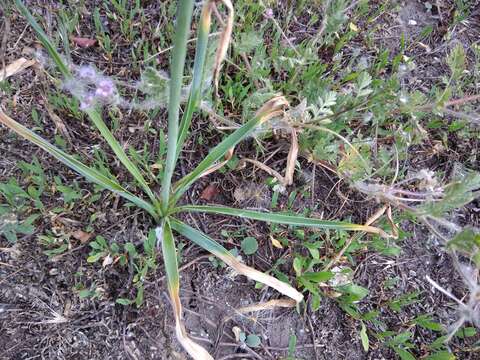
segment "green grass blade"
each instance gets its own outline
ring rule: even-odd
[[[251,134],[258,125],[269,120],[269,119],[282,113],[284,106],[288,103],[285,98],[281,96],[277,96],[270,100],[258,111],[256,116],[228,136],[210,151],[208,155],[197,166],[193,171],[178,181],[174,188],[174,194],[173,203],[176,203],[182,195],[197,179],[201,177],[204,172],[217,161],[224,156],[229,149],[233,148],[241,141]]]
[[[168,207],[170,193],[171,181],[176,163],[178,132],[179,128],[178,124],[181,96],[182,81],[186,55],[187,42],[189,33],[193,9],[193,0],[179,0],[177,7],[176,25],[175,32],[174,45],[171,62],[171,69],[170,92],[168,108],[168,132],[167,155],[164,176],[163,174],[161,195],[163,210],[165,211]]]
[[[180,130],[177,145],[176,159],[177,159],[185,142],[191,122],[193,114],[199,104],[201,93],[203,80],[206,55],[211,22],[212,2],[207,0],[203,6],[199,25],[193,70],[193,77],[191,85],[189,98],[180,123]]]
[[[50,40],[36,20],[21,0],[15,0],[15,4],[18,9],[27,20],[27,21],[37,34],[37,36],[40,41],[56,64],[63,76],[67,78],[71,77],[70,71],[55,47]]]
[[[92,108],[87,110],[86,111],[90,119],[96,127],[100,132],[102,136],[107,142],[117,157],[120,161],[130,173],[148,196],[154,205],[157,201],[157,199],[138,168],[128,157],[119,143],[115,138],[111,132],[106,125],[97,109]]]
[[[145,209],[149,213],[155,218],[158,218],[153,205],[127,191],[117,182],[105,176],[96,170],[85,165],[71,156],[54,146],[32,131],[23,126],[0,111],[0,122],[24,138],[35,144],[56,158],[63,163],[89,180],[109,190],[118,194],[141,208]]]
[[[302,301],[303,295],[291,286],[271,276],[254,269],[242,263],[226,249],[210,237],[178,220],[171,219],[171,225],[173,229],[190,240],[214,255],[231,267],[238,273],[246,276],[254,280],[262,283],[275,289],[281,293],[293,299],[298,302]]]
[[[209,213],[223,215],[233,216],[272,223],[297,226],[313,227],[315,228],[341,230],[362,231],[378,234],[384,236],[388,236],[380,229],[375,227],[338,221],[323,220],[319,219],[305,217],[297,215],[284,214],[280,213],[272,213],[233,208],[220,206],[198,205],[189,205],[177,208],[181,211],[188,211]]]
[[[157,242],[161,242],[165,269],[168,286],[168,290],[173,308],[176,325],[175,327],[177,338],[185,350],[196,360],[213,360],[213,359],[204,348],[192,341],[188,336],[182,321],[182,307],[179,294],[180,290],[180,280],[177,259],[177,253],[174,238],[168,220],[164,222],[163,227],[156,228]]]
[[[156,197],[151,190],[145,180],[138,168],[134,164],[127,156],[123,149],[107,127],[97,109],[91,109],[86,112],[94,125],[95,125],[114,152],[117,157],[143,189],[153,203],[157,202]],[[30,12],[20,0],[15,0],[17,7],[24,16],[35,31],[40,41],[56,64],[64,77],[68,78],[72,77],[69,69],[55,47]]]

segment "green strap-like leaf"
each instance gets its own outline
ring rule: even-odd
[[[102,136],[107,142],[117,157],[120,161],[130,173],[137,182],[148,196],[153,204],[157,203],[157,199],[147,183],[144,178],[137,166],[130,160],[124,151],[120,144],[115,138],[111,132],[106,125],[97,109],[91,108],[86,111],[90,119],[96,127],[100,132]]]
[[[156,230],[157,243],[161,243],[169,294],[172,304],[176,324],[175,328],[177,337],[180,343],[193,359],[198,360],[213,360],[213,359],[204,348],[194,342],[189,337],[182,322],[182,307],[179,294],[180,290],[180,280],[177,259],[177,253],[174,239],[168,219],[163,223],[163,227],[158,227]]]
[[[1,122],[19,135],[35,144],[56,158],[63,163],[89,180],[111,191],[116,193],[140,207],[144,209],[148,212],[155,218],[158,218],[153,205],[127,191],[117,182],[105,176],[96,170],[85,165],[71,156],[54,146],[32,131],[17,122],[0,111],[0,124]]]
[[[182,81],[186,56],[187,42],[190,28],[193,9],[193,0],[178,0],[175,33],[173,52],[170,66],[171,70],[170,91],[168,109],[168,132],[167,155],[162,183],[161,198],[164,212],[168,208],[171,186],[171,181],[175,166],[177,155],[177,146],[179,126],[178,124],[181,96]]]
[[[276,213],[272,213],[233,208],[220,206],[198,205],[190,205],[177,208],[180,211],[188,211],[209,213],[232,216],[280,224],[328,229],[345,230],[362,231],[384,235],[384,232],[380,229],[374,227],[338,221],[333,221],[311,218],[295,215]]]
[[[193,77],[191,85],[189,98],[180,124],[180,131],[177,146],[176,160],[179,155],[186,139],[191,122],[193,114],[199,104],[203,80],[206,55],[211,22],[212,2],[207,0],[203,6],[199,25],[193,70]]]
[[[229,149],[234,147],[241,141],[251,134],[262,121],[262,117],[257,116],[246,123],[241,127],[236,130],[211,150],[208,154],[193,171],[178,181],[174,188],[174,202],[176,202],[191,185],[212,165],[217,161],[220,160]]]
[[[174,219],[170,219],[170,223],[172,228],[179,233],[192,241],[214,255],[219,258],[238,273],[246,276],[254,280],[262,283],[275,289],[281,293],[292,298],[293,299],[298,302],[302,301],[303,295],[291,286],[269,275],[254,269],[242,263],[226,249],[214,240],[203,233],[191,227],[180,221]]]
[[[150,189],[143,176],[139,170],[132,161],[128,158],[123,149],[114,137],[106,125],[97,109],[92,108],[87,111],[88,116],[112,149],[117,157],[138,183],[149,197],[152,203],[156,204],[157,200],[151,189]],[[15,0],[17,7],[24,16],[35,31],[40,41],[51,57],[64,77],[68,79],[73,77],[68,66],[64,61],[49,38],[42,29],[28,9],[22,2],[21,0]]]
[[[68,78],[72,76],[67,66],[62,59],[60,55],[57,51],[55,47],[50,40],[36,20],[21,0],[15,0],[16,6],[22,14],[27,20],[30,25],[35,31],[40,41],[56,64],[62,75]]]

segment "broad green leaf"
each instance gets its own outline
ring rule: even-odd
[[[236,43],[235,49],[240,53],[248,53],[255,49],[263,43],[263,39],[262,36],[255,31],[252,31],[240,34],[239,39]]]
[[[456,358],[457,357],[453,354],[447,351],[441,351],[430,355],[424,360],[455,360]]]
[[[261,340],[259,336],[254,334],[250,334],[246,337],[245,342],[250,348],[255,348],[261,345]]]
[[[362,346],[365,352],[368,352],[369,348],[369,340],[366,327],[365,326],[363,322],[362,321],[361,326],[360,335]]]
[[[414,356],[409,352],[408,351],[398,347],[393,347],[394,350],[401,359],[402,360],[416,360]]]
[[[129,299],[123,298],[119,298],[114,301],[118,304],[122,305],[127,306],[131,304],[132,304],[133,301]]]
[[[322,271],[318,272],[307,272],[302,274],[302,277],[310,281],[317,283],[321,282],[325,282],[331,279],[334,275],[332,272],[328,271]]]
[[[2,123],[22,137],[28,140],[41,148],[75,171],[82,175],[88,180],[97,184],[108,190],[114,192],[149,212],[154,218],[158,218],[157,214],[153,205],[138,197],[132,194],[125,189],[117,182],[105,176],[96,170],[85,165],[71,156],[54,146],[32,131],[23,126],[0,111],[0,123]]]
[[[253,237],[247,237],[242,240],[241,245],[242,251],[243,251],[245,255],[251,255],[255,253],[258,249],[258,244],[257,240]]]
[[[141,76],[141,81],[139,85],[140,90],[145,93],[163,99],[168,99],[169,78],[167,74],[164,74],[151,67],[147,67],[142,73]]]
[[[375,227],[336,221],[322,220],[313,218],[309,218],[297,215],[284,214],[280,213],[270,213],[250,210],[230,208],[229,207],[204,205],[190,205],[186,206],[177,207],[177,211],[185,211],[200,212],[233,216],[250,219],[280,224],[298,226],[302,226],[327,229],[362,231],[384,235],[383,231]]]
[[[105,256],[105,253],[101,252],[99,252],[92,255],[91,255],[87,258],[87,262],[90,263],[94,263],[98,261],[102,256]]]
[[[475,336],[477,333],[477,332],[476,328],[472,327],[466,327],[459,329],[455,334],[455,336],[463,339],[463,338]]]

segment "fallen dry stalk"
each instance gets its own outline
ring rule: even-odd
[[[0,81],[6,80],[8,78],[30,67],[36,63],[36,61],[34,60],[28,60],[22,57],[16,60],[12,63],[6,66],[4,69],[0,70]]]
[[[227,20],[225,25],[220,36],[218,49],[215,57],[214,70],[214,83],[215,93],[218,98],[218,85],[220,74],[221,67],[222,63],[225,58],[231,38],[232,33],[233,29],[234,19],[234,11],[233,6],[230,0],[220,0],[228,10]]]

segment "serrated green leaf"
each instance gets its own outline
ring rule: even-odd
[[[447,58],[447,63],[450,67],[451,75],[454,80],[458,80],[462,74],[465,69],[466,63],[466,57],[464,48],[461,44],[457,43],[450,53]]]

